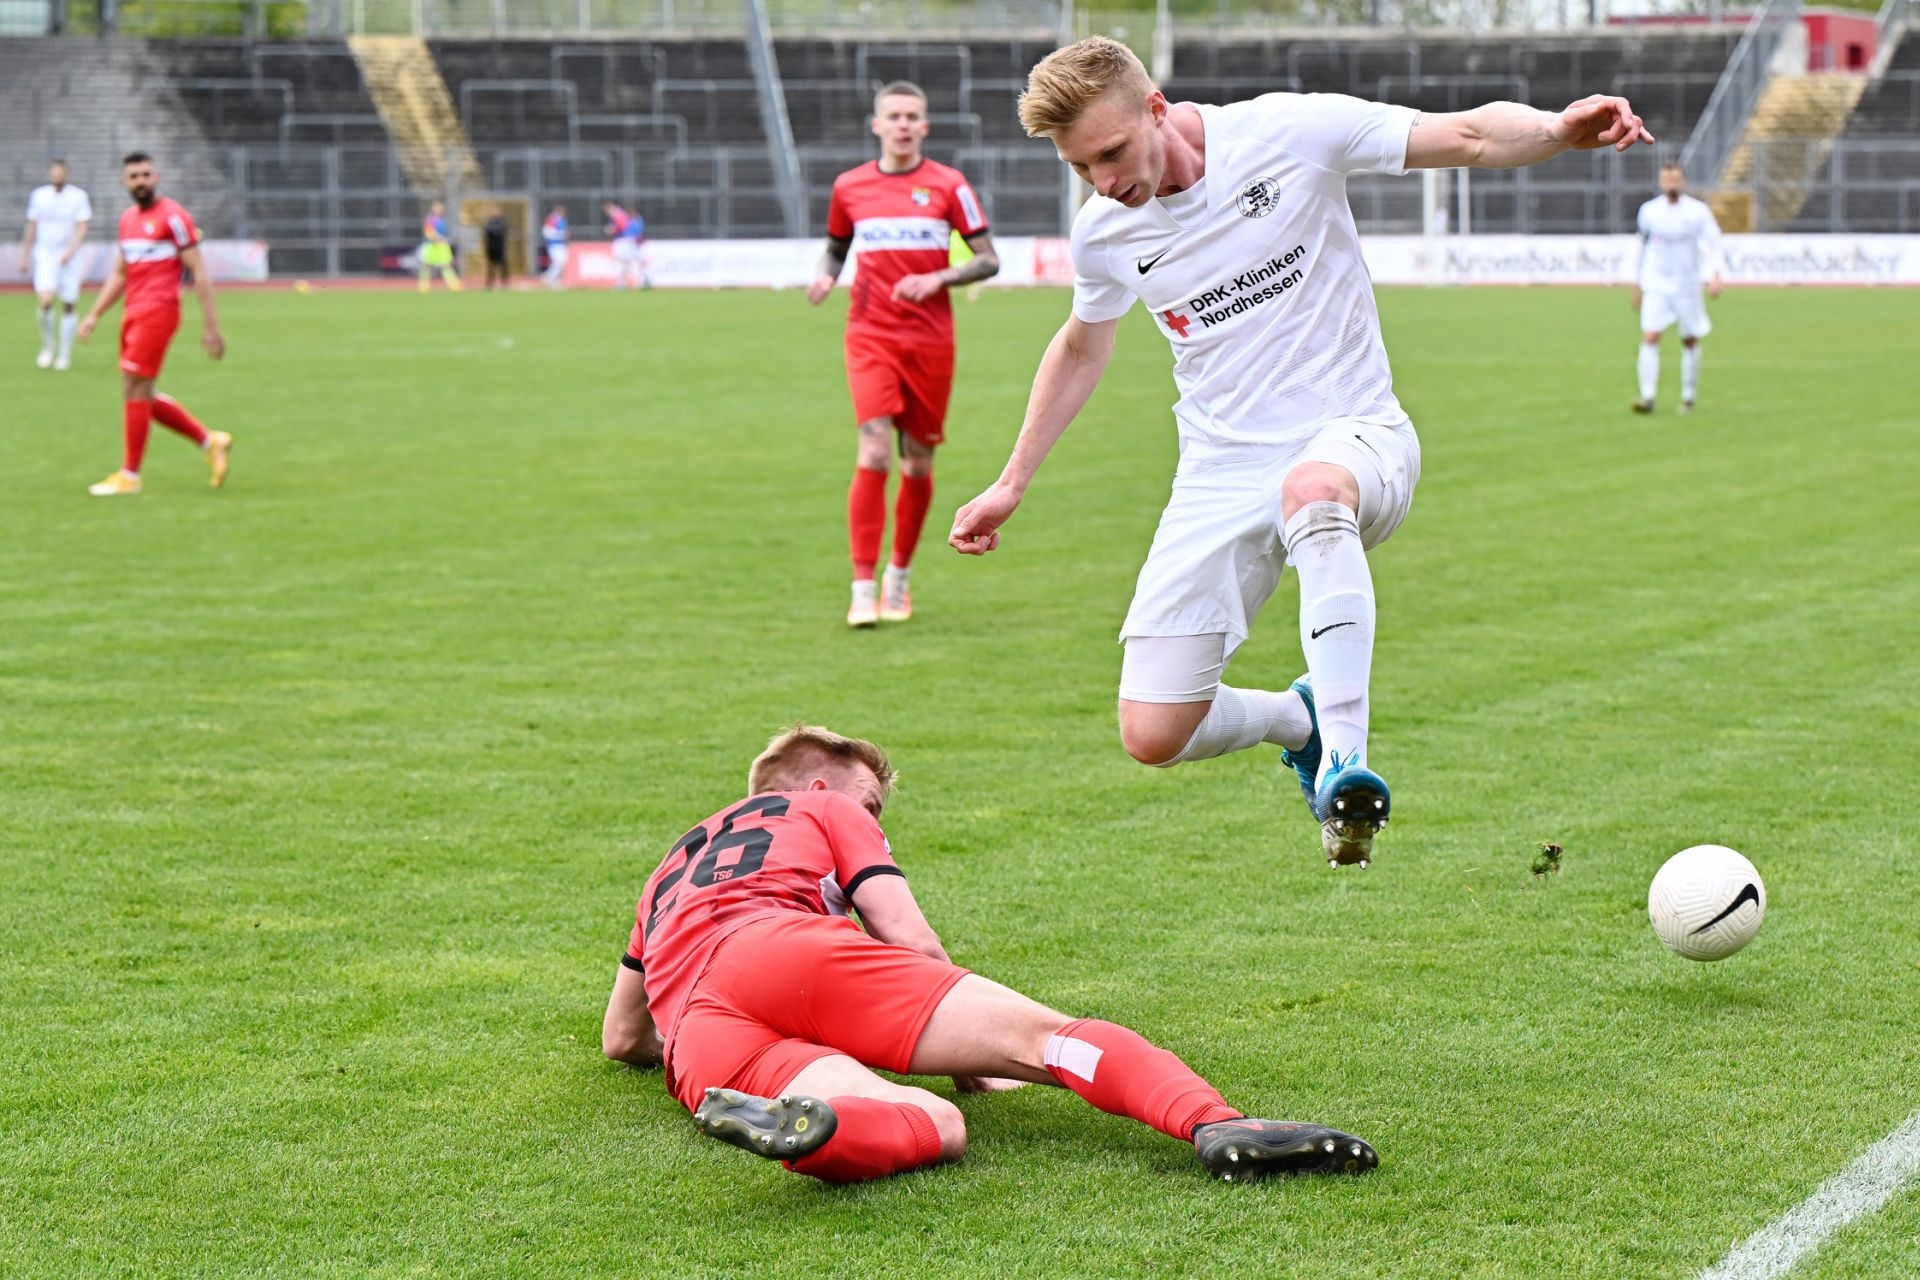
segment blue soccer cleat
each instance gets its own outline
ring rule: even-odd
[[[1332,866],[1357,864],[1364,869],[1369,863],[1375,836],[1391,817],[1391,797],[1389,787],[1380,776],[1362,766],[1342,761],[1335,752],[1328,773],[1317,789],[1313,805],[1314,816],[1322,823],[1323,847]]]
[[[1322,756],[1322,747],[1310,675],[1302,675],[1290,685],[1304,703],[1310,722],[1310,737],[1300,749],[1283,749],[1282,762],[1296,771],[1301,791],[1311,809],[1314,804],[1317,777]]]

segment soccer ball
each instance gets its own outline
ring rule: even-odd
[[[1719,960],[1735,953],[1752,940],[1762,924],[1766,907],[1766,889],[1754,865],[1737,851],[1718,845],[1697,845],[1673,855],[1658,871],[1649,889],[1648,912],[1654,930],[1668,949],[1685,958],[1703,961]]]

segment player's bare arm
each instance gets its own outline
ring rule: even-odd
[[[1012,516],[1031,480],[1049,452],[1088,401],[1111,361],[1119,320],[1090,323],[1071,316],[1054,337],[1042,359],[1034,381],[1023,425],[1009,460],[999,479],[987,490],[958,510],[948,544],[963,554],[981,555],[999,546],[998,528]]]
[[[608,1058],[641,1067],[661,1064],[664,1046],[647,1005],[643,974],[639,971],[623,965],[618,971],[603,1021],[603,1052]]]
[[[87,341],[99,322],[121,298],[126,288],[125,259],[117,246],[114,251],[108,277],[89,312],[79,323],[76,333],[77,338],[83,342]]]
[[[940,271],[907,276],[896,283],[893,293],[894,299],[913,302],[923,301],[945,289],[963,286],[991,278],[998,273],[1001,265],[989,231],[963,238],[975,256],[963,264],[948,267]]]
[[[19,256],[19,269],[23,274],[29,271],[32,250],[36,240],[37,230],[37,221],[31,218],[26,220]]]
[[[195,292],[200,305],[203,323],[202,345],[212,359],[219,360],[224,356],[226,348],[218,323],[212,284],[203,262],[199,246],[195,245],[180,250],[181,265],[192,274]]]
[[[851,238],[829,237],[818,266],[816,277],[809,287],[807,296],[810,303],[817,306],[831,293],[844,267],[851,250]]]
[[[935,931],[927,920],[904,877],[896,875],[877,875],[863,881],[857,889],[852,904],[867,932],[880,941],[906,948],[945,962],[950,960]]]
[[[1494,102],[1467,111],[1450,113],[1422,113],[1413,126],[1408,139],[1406,163],[1408,169],[1465,167],[1486,168],[1515,168],[1540,163],[1569,150],[1585,150],[1611,146],[1617,151],[1655,141],[1625,98],[1594,94],[1555,114],[1511,102]]]
[[[64,265],[72,261],[84,242],[90,228],[90,220],[80,220],[74,224],[74,231],[67,247],[62,254],[60,261]]]

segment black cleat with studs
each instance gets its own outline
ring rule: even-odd
[[[1207,1123],[1194,1131],[1193,1142],[1200,1161],[1211,1173],[1225,1181],[1247,1181],[1267,1177],[1318,1174],[1362,1174],[1378,1166],[1378,1155],[1370,1145],[1355,1136],[1326,1127],[1304,1123],[1243,1119]]]
[[[821,1148],[836,1130],[837,1118],[831,1107],[820,1099],[794,1094],[772,1099],[710,1086],[693,1117],[702,1134],[770,1159],[797,1160]]]

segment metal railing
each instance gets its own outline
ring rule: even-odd
[[[1751,15],[1746,29],[1682,153],[1681,162],[1696,185],[1709,188],[1716,180],[1739,142],[1754,109],[1771,80],[1771,60],[1788,32],[1797,27],[1800,8],[1799,0],[1768,0]]]
[[[790,238],[804,236],[808,230],[805,198],[799,163],[764,0],[745,0],[747,15],[747,46],[758,87],[762,125],[773,157],[775,179]]]

